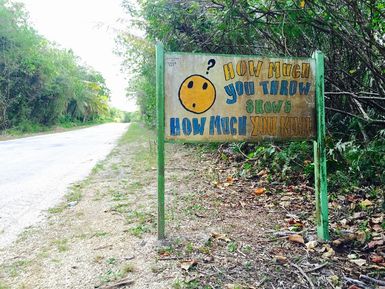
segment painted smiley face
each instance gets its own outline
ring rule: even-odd
[[[182,105],[186,110],[196,114],[200,114],[206,112],[214,104],[216,97],[216,91],[214,86],[212,82],[208,79],[200,75],[191,75],[183,81],[179,89],[179,99]]]

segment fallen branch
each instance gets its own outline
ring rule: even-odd
[[[315,191],[315,188],[305,185],[306,186],[302,186],[305,188],[312,191]]]
[[[240,249],[237,249],[237,252],[243,256],[246,257],[246,253],[245,255]]]
[[[289,262],[289,264],[297,269],[305,278],[309,284],[310,286],[310,288],[315,289],[314,285],[309,277],[302,269],[302,268],[295,264],[296,263]]]
[[[362,287],[365,288],[371,289],[373,287],[368,287],[367,284],[361,281],[354,279],[344,276],[343,278],[346,282],[354,284]]]
[[[158,258],[157,261],[161,261],[176,260],[180,260],[186,258],[184,257],[166,257],[162,258]]]
[[[129,280],[128,278],[124,279],[123,279],[118,282],[114,284],[102,287],[99,289],[111,289],[118,288],[120,287],[134,284],[134,281],[133,280]]]
[[[380,280],[376,279],[373,278],[366,275],[361,275],[360,274],[359,279],[363,279],[374,283],[378,285],[385,286],[385,281]]]
[[[273,242],[281,240],[287,240],[288,238],[288,236],[284,236],[282,237],[276,237],[273,239],[269,239],[255,240],[255,242],[262,243],[266,243]]]
[[[257,283],[256,284],[257,289],[258,288],[262,286],[268,279],[267,277],[263,277],[262,280]]]
[[[325,95],[343,95],[350,96],[357,99],[376,100],[385,101],[385,99],[384,97],[380,97],[379,94],[373,93],[364,92],[360,92],[358,93],[370,95],[375,95],[373,96],[361,96],[351,92],[325,92]]]
[[[108,248],[114,246],[111,244],[107,245],[104,245],[93,249],[95,250],[99,250]]]
[[[368,119],[368,120],[362,117],[345,111],[337,109],[330,107],[325,107],[325,109],[336,112],[344,114],[361,120],[363,121],[372,123],[377,124],[384,124],[385,122],[385,120],[379,119]]]
[[[234,281],[235,279],[231,276],[228,274],[224,274],[224,272],[219,269],[215,266],[212,267],[217,271],[218,271],[218,273],[228,277],[230,280]]]
[[[286,238],[290,236],[291,235],[302,235],[308,230],[306,229],[298,232],[290,231],[282,231],[274,232],[273,235],[275,236],[282,237],[286,237]]]
[[[320,265],[315,267],[316,268],[305,270],[307,271],[303,271],[306,273],[310,273],[318,270],[326,266],[327,264],[328,266],[328,262],[326,262]]]

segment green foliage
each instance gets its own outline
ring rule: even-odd
[[[126,32],[122,33],[118,39],[119,53],[125,60],[124,68],[133,76],[129,92],[137,96],[142,116],[147,124],[154,126],[156,117],[155,106],[155,54],[154,47],[157,40],[162,41],[167,51],[199,52],[309,57],[316,50],[322,50],[326,56],[325,63],[326,114],[328,157],[329,188],[337,191],[355,186],[370,184],[384,184],[384,144],[385,135],[383,131],[385,124],[384,104],[385,100],[385,51],[384,47],[385,21],[385,1],[314,0],[310,1],[269,1],[246,0],[233,1],[229,0],[208,1],[140,0],[136,6],[130,0],[123,0],[123,4],[135,25],[146,32],[146,36],[142,38]],[[231,146],[235,152],[243,153],[242,173],[253,175],[262,169],[268,168],[270,174],[282,180],[300,180],[313,178],[313,148],[309,142],[293,142],[285,145],[258,144],[258,146],[246,144]],[[229,157],[225,152],[220,157],[226,161]]]
[[[6,0],[0,0],[0,130],[14,128],[22,132],[34,132],[43,127],[55,125],[63,121],[83,122],[93,121],[109,114],[108,102],[109,92],[101,75],[89,67],[79,64],[79,60],[71,50],[60,49],[38,34],[28,23],[28,17],[24,10],[23,5]]]
[[[242,166],[243,171],[252,175],[257,174],[261,169],[269,168],[270,174],[274,175],[276,179],[286,180],[293,179],[301,173],[305,173],[309,178],[313,173],[313,165],[310,160],[312,160],[312,146],[310,146],[309,142],[303,141],[297,141],[279,145],[262,143],[257,146],[246,144],[248,143],[236,144],[231,144],[230,147],[234,152],[243,154],[247,161]]]
[[[140,110],[142,120],[151,127],[156,126],[156,109],[155,86],[156,81],[155,72],[155,52],[154,47],[151,42],[148,41],[135,36],[129,33],[122,33],[117,40],[120,48],[116,53],[125,59],[124,65],[123,67],[126,72],[132,76],[127,91],[127,96],[135,96]]]
[[[143,39],[126,32],[117,40],[120,45],[119,54],[124,57],[126,70],[133,76],[130,88],[131,94],[136,94],[144,120],[152,126],[155,122],[155,68],[154,45],[156,40],[162,41],[167,51],[177,51],[269,55],[298,56],[310,56],[315,49],[322,50],[326,55],[326,89],[331,95],[325,100],[328,108],[328,125],[336,132],[349,136],[351,132],[372,137],[380,127],[385,125],[383,101],[385,97],[384,59],[385,53],[383,45],[383,37],[385,29],[384,12],[385,0],[371,1],[360,0],[356,1],[341,0],[337,3],[331,0],[295,1],[254,1],[247,0],[231,1],[227,0],[213,1],[205,1],[141,0],[136,6],[129,0],[123,0],[123,5],[132,19],[130,23],[145,31],[147,36]]]
[[[328,164],[329,171],[333,176],[330,185],[332,189],[337,190],[347,186],[348,183],[350,187],[364,185],[383,185],[385,182],[385,173],[384,169],[385,165],[385,140],[384,136],[385,130],[381,130],[369,143],[363,143],[357,140],[352,137],[352,140],[345,142],[339,141],[330,148],[329,153],[329,160]]]

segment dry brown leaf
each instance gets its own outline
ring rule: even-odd
[[[170,256],[170,253],[167,251],[163,251],[158,254],[162,257],[165,257]]]
[[[358,231],[356,234],[356,240],[360,242],[362,244],[364,244],[366,240],[366,233],[363,231]]]
[[[267,190],[263,187],[258,187],[260,188],[256,188],[254,191],[255,194],[257,195],[261,195],[265,193],[266,191]]]
[[[263,176],[267,174],[267,171],[266,170],[262,170],[256,175],[259,176]]]
[[[368,207],[373,205],[373,204],[370,200],[366,199],[362,201],[361,200],[360,205],[363,207]]]
[[[227,242],[229,242],[232,240],[228,238],[227,235],[220,233],[217,232],[213,232],[212,235],[213,238]]]
[[[348,260],[351,262],[361,267],[362,266],[366,264],[366,260],[364,259],[351,259],[353,260]]]
[[[384,244],[384,240],[380,239],[381,240],[375,240],[368,243],[368,248],[370,248],[370,249],[375,247],[380,246]]]
[[[304,240],[302,236],[297,234],[293,234],[295,235],[290,235],[288,238],[289,241],[297,243],[304,244]]]
[[[318,242],[314,240],[315,241],[309,241],[309,242],[305,244],[307,249],[309,250],[313,250],[318,244]]]
[[[340,222],[340,223],[342,226],[346,226],[348,222],[346,219],[342,219]]]
[[[382,263],[384,260],[385,259],[381,256],[377,255],[374,255],[370,256],[370,258],[371,262],[376,263]]]
[[[326,252],[322,254],[322,258],[326,258],[325,259],[333,257],[335,255],[335,251],[328,245],[325,245]]]
[[[185,260],[180,262],[180,266],[182,269],[187,271],[191,269],[192,267],[197,265],[199,263],[194,259],[190,260]]]
[[[278,264],[282,265],[288,262],[287,258],[285,256],[277,255],[278,256],[274,256],[273,261]]]
[[[353,215],[353,219],[359,219],[367,216],[367,213],[365,212],[355,212]]]
[[[379,224],[383,222],[383,217],[381,216],[377,218],[373,217],[371,220],[372,223],[375,224]]]
[[[376,224],[372,226],[372,228],[375,232],[379,232],[382,231],[382,227],[378,224]]]

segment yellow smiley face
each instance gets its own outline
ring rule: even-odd
[[[179,89],[179,99],[182,105],[186,110],[196,114],[200,114],[206,112],[214,104],[216,97],[216,91],[214,86],[212,82],[206,78],[200,75],[191,75],[183,81]]]

